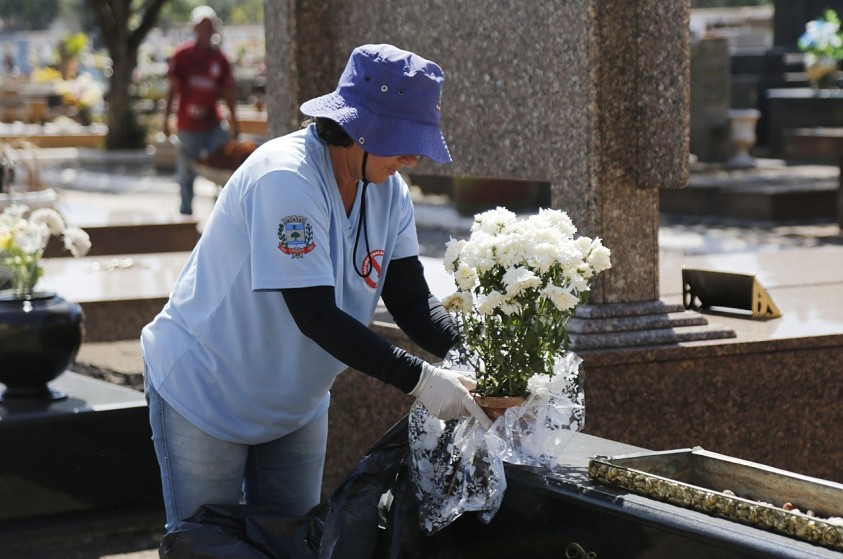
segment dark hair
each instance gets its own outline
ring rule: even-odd
[[[330,145],[345,147],[349,147],[354,143],[350,136],[345,132],[339,124],[332,120],[324,117],[315,117],[305,120],[302,124],[303,128],[315,122],[317,133],[320,138]]]

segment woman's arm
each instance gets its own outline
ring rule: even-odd
[[[440,301],[431,293],[424,275],[423,267],[417,256],[392,261],[389,265],[382,294],[383,301],[398,326],[416,343],[424,349],[442,358],[459,340],[459,335],[450,316],[444,309]]]
[[[385,341],[364,325],[337,307],[335,303],[335,295],[333,286],[317,286],[304,288],[281,289],[284,299],[295,322],[304,335],[311,339],[335,358],[359,371],[392,385],[409,394],[418,383],[422,369],[423,360]]]

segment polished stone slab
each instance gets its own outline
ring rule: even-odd
[[[754,275],[782,312],[782,318],[759,320],[713,314],[705,314],[711,323],[733,328],[738,334],[737,339],[723,343],[740,343],[833,335],[843,335],[843,246],[826,246],[815,248],[689,256],[663,254],[661,264],[660,290],[664,301],[682,302],[681,270],[683,266],[697,269]]]
[[[143,395],[139,392],[70,372],[66,372],[50,384],[51,388],[68,394],[67,398],[51,402],[7,401],[0,403],[0,448],[6,449],[0,465],[0,540],[15,539],[20,531],[40,530],[49,531],[61,530],[65,522],[108,517],[116,527],[129,518],[132,524],[142,518],[144,524],[163,522],[163,508],[158,467],[151,442],[147,408]]]
[[[43,263],[45,272],[39,287],[45,290],[54,290],[67,299],[82,304],[92,302],[167,298],[181,269],[186,261],[189,253],[185,252],[170,252],[168,253],[122,254],[110,256],[91,256],[79,258],[45,259]]]
[[[98,342],[139,338],[141,330],[163,307],[176,280],[188,256],[188,252],[167,253],[126,254],[111,256],[92,256],[80,258],[53,258],[44,260],[45,275],[39,284],[40,289],[56,292],[68,300],[79,303],[85,313],[85,341]]]
[[[766,91],[767,115],[767,141],[772,156],[782,156],[785,144],[785,133],[789,129],[823,126],[843,127],[843,92],[838,89],[815,90],[811,88],[773,88]]]
[[[783,161],[758,159],[756,168],[742,169],[731,169],[713,166],[707,168],[703,167],[691,174],[687,188],[660,191],[660,212],[673,214],[773,221],[838,219],[839,169],[836,165],[807,165],[785,166]]]

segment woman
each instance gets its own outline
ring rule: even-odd
[[[444,163],[452,161],[439,126],[439,101],[444,78],[439,65],[390,45],[367,45],[354,49],[335,91],[302,104],[301,111],[316,120],[307,128],[270,141],[258,148],[228,181],[162,312],[143,330],[142,341],[153,438],[162,473],[168,531],[205,503],[234,504],[241,502],[269,506],[285,514],[302,515],[318,502],[326,445],[329,390],[336,375],[349,366],[412,394],[436,416],[446,420],[471,413],[487,428],[490,422],[468,393],[474,381],[454,372],[439,369],[381,339],[367,328],[381,297],[398,325],[423,348],[441,357],[459,340],[448,317],[427,286],[420,263],[411,198],[399,172],[425,157]]]

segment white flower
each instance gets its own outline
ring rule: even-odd
[[[475,270],[471,267],[465,264],[459,264],[454,276],[458,288],[462,290],[469,290],[474,287],[478,279]]]
[[[475,216],[475,219],[471,229],[472,233],[476,231],[482,232],[491,235],[496,235],[502,232],[509,224],[513,223],[517,220],[517,216],[512,212],[506,208],[498,207],[498,208],[484,212]]]
[[[568,290],[554,285],[547,285],[542,291],[542,295],[552,302],[557,309],[564,311],[574,309],[579,302],[579,298]]]
[[[527,247],[523,240],[516,235],[500,236],[500,240],[495,245],[494,255],[496,263],[501,266],[508,267],[516,266],[524,264],[524,260],[528,252]]]
[[[512,267],[507,270],[502,278],[507,290],[506,293],[510,298],[520,294],[529,289],[540,287],[542,283],[541,279],[530,269],[522,267]]]
[[[567,281],[567,286],[571,291],[576,293],[589,290],[589,286],[588,281],[592,275],[586,266],[586,270],[582,270],[579,268],[566,270],[564,274]]]
[[[442,305],[447,312],[469,313],[474,309],[472,308],[473,300],[470,293],[459,291],[445,297],[442,301]]]
[[[561,250],[562,246],[558,243],[544,242],[540,242],[533,246],[530,254],[525,257],[525,264],[530,267],[537,270],[541,274],[545,274],[555,265],[559,264],[561,260]]]
[[[503,313],[508,316],[520,313],[523,308],[521,304],[517,303],[509,302],[501,303],[500,308]]]
[[[64,245],[76,257],[86,254],[91,244],[87,233],[76,227],[66,227],[64,221],[59,213],[52,209],[47,208],[37,209],[31,213],[28,219],[24,216],[30,211],[26,206],[14,206],[6,208],[0,215],[0,264],[10,277],[12,289],[18,297],[31,295],[43,271],[40,261],[51,235],[63,235]]]
[[[481,299],[477,308],[478,312],[484,315],[488,315],[493,313],[495,309],[505,302],[506,298],[503,294],[497,291],[493,291]]]
[[[25,205],[16,205],[18,204],[6,207],[1,215],[0,213],[0,219],[3,223],[10,224],[14,224],[21,220],[26,213],[29,212],[29,207]]]
[[[594,272],[597,273],[607,270],[611,267],[611,250],[601,245],[594,247],[588,255],[588,262]],[[595,243],[599,243],[600,239],[595,239]]]
[[[43,224],[48,227],[50,235],[60,235],[65,228],[64,221],[58,212],[51,208],[40,208],[35,210],[31,213],[29,221],[33,224]]]
[[[532,226],[553,228],[557,230],[567,237],[573,237],[577,230],[573,223],[565,212],[557,210],[547,209],[540,209],[538,213],[527,220]]]
[[[14,242],[20,250],[27,254],[33,254],[38,251],[43,250],[49,237],[49,229],[46,225],[31,223],[21,220],[13,230]]]
[[[460,256],[464,246],[467,244],[468,241],[451,238],[446,244],[446,251],[442,261],[447,272],[452,273],[457,269]]]
[[[67,227],[63,233],[63,238],[64,248],[69,251],[75,257],[81,257],[87,254],[91,246],[91,242],[88,234],[80,228],[76,227]]]

